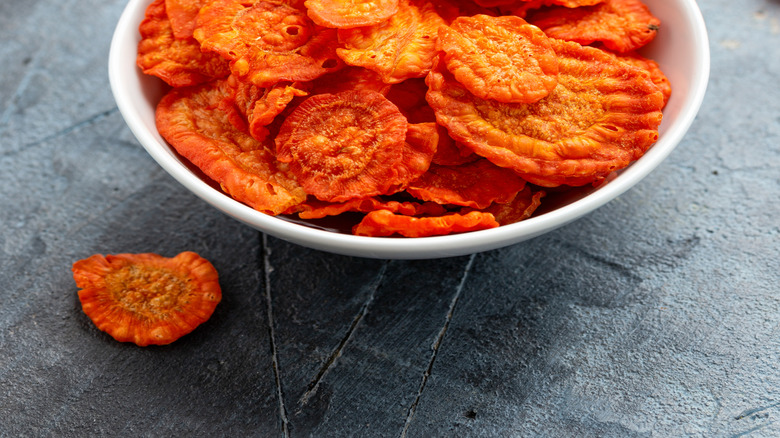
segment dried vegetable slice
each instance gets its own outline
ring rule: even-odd
[[[207,4],[210,0],[165,0],[165,8],[170,21],[173,33],[175,37],[180,39],[191,38],[196,24],[197,15],[201,8]]]
[[[529,13],[526,19],[543,30],[550,37],[572,41],[587,45],[599,42],[607,49],[620,53],[637,50],[654,39],[661,24],[660,20],[653,15],[641,0],[607,0],[593,6],[576,8],[556,7],[547,8]]]
[[[617,55],[620,60],[628,63],[636,67],[646,70],[650,75],[651,80],[657,85],[664,97],[664,107],[671,96],[672,90],[671,83],[661,69],[658,63],[635,52],[630,52],[618,55]]]
[[[395,104],[410,123],[422,123],[435,121],[435,116],[432,109],[424,98],[428,88],[423,78],[412,78],[391,86],[386,93],[386,97],[394,104]]]
[[[283,112],[294,98],[308,95],[306,83],[293,83],[285,82],[276,84],[269,88],[261,88],[251,84],[237,80],[232,75],[228,80],[229,85],[235,89],[235,95],[226,98],[221,105],[222,111],[230,111],[224,106],[233,106],[245,119],[236,123],[232,118],[231,121],[236,128],[240,130],[248,131],[252,137],[259,141],[265,140],[270,134],[268,126],[272,124],[277,116]]]
[[[138,67],[146,74],[158,77],[173,87],[180,87],[194,85],[206,82],[216,78],[221,78],[229,75],[229,67],[227,62],[217,54],[201,52],[199,43],[192,38],[180,39],[175,38],[165,8],[165,0],[156,0],[147,7],[144,18],[139,27],[141,38],[138,46],[137,63]]]
[[[316,95],[306,99],[285,119],[275,140],[278,161],[289,164],[290,169],[306,192],[324,201],[341,202],[353,198],[362,198],[386,193],[396,178],[396,168],[402,157],[408,123],[399,110],[380,93],[362,90]]]
[[[193,34],[204,50],[217,52],[231,61],[230,66],[232,73],[242,80],[261,87],[269,87],[280,81],[310,81],[328,72],[337,70],[343,66],[335,52],[336,40],[336,31],[315,25],[302,10],[286,4],[267,1],[216,0],[201,8],[198,17],[198,24]]]
[[[170,259],[153,253],[105,255],[97,254],[74,263],[72,269],[76,285],[81,289],[78,294],[83,310],[99,329],[121,342],[132,342],[140,346],[168,344],[189,333],[211,317],[222,296],[218,280],[218,273],[211,263],[194,252],[184,252]]]
[[[337,72],[327,74],[322,76],[311,82],[312,94],[334,94],[345,91],[358,90],[374,91],[386,96],[392,85],[384,83],[378,73],[364,68],[347,66],[347,67]]]
[[[585,6],[592,6],[603,2],[605,0],[520,0],[513,3],[515,4],[508,3],[499,7],[505,14],[518,16],[524,19],[529,11],[547,6],[561,6],[569,8],[573,8]]]
[[[303,3],[308,10],[309,17],[320,26],[343,29],[374,25],[385,21],[397,12],[399,0],[307,0]]]
[[[506,203],[513,199],[517,193],[525,187],[525,181],[516,175],[512,170],[496,166],[485,159],[457,166],[442,166],[434,164],[430,166],[429,170],[418,179],[410,183],[406,190],[411,195],[421,200],[435,202],[441,204],[450,204],[473,207],[480,209],[486,208],[493,203]]]
[[[279,214],[304,201],[307,195],[293,177],[287,173],[274,157],[272,141],[259,142],[247,134],[236,129],[230,122],[227,114],[218,110],[221,103],[232,91],[225,80],[196,87],[173,89],[158,104],[156,118],[159,132],[178,152],[220,185],[225,192],[237,200],[263,212],[273,215]]]
[[[524,178],[532,177],[547,186],[572,183],[581,184],[598,180],[638,158],[657,140],[662,114],[663,96],[645,71],[633,67],[598,49],[560,40],[550,39],[559,58],[558,86],[545,98],[533,104],[510,104],[480,99],[472,95],[443,68],[436,66],[427,79],[430,89],[426,97],[436,113],[437,121],[446,127],[451,137],[500,166],[512,168]]]
[[[530,186],[527,186],[515,195],[513,199],[506,203],[495,203],[480,211],[492,214],[500,225],[506,225],[522,221],[530,217],[541,204],[541,199],[547,194],[541,190],[533,191]],[[472,210],[465,209],[460,213],[465,213]]]
[[[482,158],[470,149],[459,144],[450,137],[446,129],[442,126],[437,124],[437,127],[439,140],[436,151],[432,159],[432,163],[444,166],[455,166],[472,162]]]
[[[338,55],[346,64],[363,67],[378,72],[385,83],[394,84],[409,78],[421,78],[427,74],[437,53],[436,46],[438,27],[446,24],[438,14],[432,3],[427,0],[400,0],[397,13],[380,23],[372,26],[338,30],[338,40],[345,47],[336,49]]]
[[[439,30],[439,44],[445,54],[443,58],[447,68],[462,85],[472,94],[483,99],[489,99],[510,103],[532,103],[548,95],[557,85],[558,63],[557,57],[546,35],[537,27],[529,24],[521,18],[512,16],[493,17],[486,15],[477,15],[472,17],[460,17],[453,21],[450,27],[443,26]]]
[[[406,237],[424,237],[474,231],[498,227],[499,226],[492,214],[474,211],[465,214],[453,213],[440,216],[426,217],[418,217],[399,215],[386,210],[377,210],[367,213],[360,223],[353,228],[353,234],[361,236],[386,237],[396,234]]]
[[[427,172],[431,164],[432,159],[436,152],[439,140],[437,126],[433,121],[428,123],[408,124],[401,160],[394,166],[395,176],[389,189],[385,194],[389,194],[403,190],[411,181],[415,180]]]
[[[315,200],[309,200],[305,203],[297,207],[299,217],[302,219],[317,219],[329,216],[335,216],[347,212],[357,212],[366,213],[377,210],[386,210],[396,213],[408,216],[433,215],[442,215],[447,212],[444,207],[436,203],[428,202],[423,203],[391,200],[384,200],[379,197],[372,197],[361,199],[353,199],[340,203],[332,203]]]

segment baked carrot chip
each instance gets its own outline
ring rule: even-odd
[[[418,199],[440,203],[467,206],[482,209],[495,202],[500,203],[508,202],[515,197],[516,193],[525,188],[525,181],[516,175],[512,170],[498,167],[484,159],[457,166],[449,166],[431,165],[428,171],[418,179],[410,183],[406,190],[411,195]]]
[[[432,3],[427,0],[400,0],[398,12],[385,21],[372,26],[349,29],[339,29],[338,34],[339,41],[345,47],[337,49],[337,54],[346,64],[363,67],[378,72],[383,81],[390,84],[402,82],[406,79],[424,77],[430,70],[433,60],[436,56],[437,29],[446,23],[437,13]]]
[[[645,45],[655,38],[661,23],[640,0],[607,0],[593,6],[577,8],[553,7],[536,11],[526,17],[528,21],[541,28],[548,36],[576,42],[586,46],[598,41],[608,49],[620,53],[635,50]]]
[[[664,104],[665,106],[671,96],[672,90],[671,84],[669,80],[663,72],[657,62],[651,59],[646,58],[635,52],[630,52],[617,55],[620,60],[647,71],[650,75],[651,80],[653,81],[662,93],[664,97]]]
[[[541,199],[547,194],[543,191],[539,190],[535,191],[530,188],[530,186],[527,186],[515,195],[513,199],[506,203],[495,203],[481,211],[493,214],[497,222],[502,226],[522,221],[528,218],[534,213],[541,203]],[[468,212],[466,211],[460,213]]]
[[[471,94],[443,68],[437,66],[426,79],[430,89],[426,97],[436,113],[437,121],[448,129],[450,136],[499,166],[512,168],[525,179],[544,186],[579,185],[598,180],[638,158],[657,140],[662,114],[663,96],[646,71],[633,67],[598,49],[560,40],[551,39],[559,61],[558,85],[546,98],[531,104],[510,104],[477,98]]]
[[[361,236],[386,237],[396,234],[406,237],[425,237],[473,231],[494,228],[499,226],[492,214],[478,211],[473,211],[466,214],[453,213],[440,216],[424,217],[418,217],[399,215],[386,210],[376,210],[368,213],[359,224],[352,228],[353,234]]]
[[[139,346],[168,344],[191,332],[199,325],[209,319],[221,299],[221,290],[218,280],[218,273],[210,262],[193,252],[184,252],[170,259],[150,253],[139,254],[97,255],[75,262],[72,267],[74,279],[80,290],[78,294],[83,310],[99,329],[121,342],[132,342]]]
[[[447,68],[460,83],[472,94],[483,99],[489,99],[510,103],[532,103],[548,95],[557,85],[558,61],[556,55],[546,35],[537,27],[529,24],[521,18],[512,16],[491,17],[487,15],[477,15],[472,17],[460,17],[453,21],[450,27],[443,26],[439,30],[440,47],[445,52],[444,59]]]
[[[315,200],[309,200],[297,207],[299,217],[302,219],[318,219],[327,216],[335,216],[347,212],[357,212],[366,213],[377,210],[386,210],[403,215],[409,216],[432,215],[442,215],[447,212],[445,208],[439,204],[428,202],[423,203],[391,200],[385,200],[380,197],[369,197],[371,198],[353,199],[340,203],[331,203]]]
[[[310,81],[330,71],[336,71],[343,66],[335,52],[336,40],[336,31],[315,25],[303,11],[286,4],[268,1],[216,0],[202,8],[198,15],[198,24],[192,35],[200,42],[203,49],[216,52],[231,61],[230,67],[233,74],[245,81],[261,87],[269,87],[280,81]]]
[[[176,38],[182,39],[192,37],[195,26],[198,13],[202,7],[206,5],[211,0],[165,0],[165,8],[170,21],[173,33]]]
[[[303,3],[308,10],[308,14],[315,23],[325,27],[344,29],[365,26],[369,26],[380,23],[389,18],[397,12],[399,0],[307,0]]]
[[[290,169],[306,192],[324,201],[341,202],[353,198],[363,198],[386,193],[396,180],[396,167],[402,158],[407,128],[407,122],[399,110],[380,93],[362,90],[312,96],[306,99],[285,119],[275,140],[278,161],[289,164]]]
[[[146,8],[145,17],[139,27],[141,38],[138,46],[137,63],[138,67],[146,74],[158,77],[170,85],[176,87],[188,86],[207,82],[213,79],[225,77],[229,74],[229,66],[226,60],[214,53],[205,53],[201,52],[199,43],[192,38],[176,39],[166,13],[165,0],[155,0]]]
[[[271,140],[260,142],[234,127],[229,120],[227,113],[219,110],[221,103],[232,90],[225,80],[198,86],[171,90],[158,105],[156,115],[157,126],[160,133],[180,154],[202,170],[204,174],[218,183],[224,191],[235,199],[263,212],[273,215],[279,214],[304,201],[307,195],[296,181],[275,159]]]

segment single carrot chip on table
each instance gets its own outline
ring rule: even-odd
[[[156,115],[157,126],[160,133],[179,153],[199,168],[210,178],[217,182],[225,192],[237,200],[265,213],[277,215],[306,200],[306,194],[292,175],[285,171],[274,155],[274,147],[271,140],[260,142],[234,127],[226,113],[218,110],[222,102],[233,89],[224,80],[195,87],[172,89],[158,104]]]
[[[558,63],[557,56],[546,36],[538,27],[529,24],[521,18],[512,16],[493,17],[485,15],[477,15],[472,17],[460,17],[454,20],[450,27],[445,26],[439,27],[439,41],[446,67],[459,82],[472,94],[483,99],[490,99],[508,103],[533,103],[548,95],[557,85]]]
[[[149,253],[133,254],[101,255],[97,254],[74,263],[72,269],[76,285],[81,289],[78,293],[83,310],[99,329],[121,342],[132,342],[140,346],[169,344],[192,331],[198,326],[210,318],[221,298],[221,290],[218,280],[218,273],[211,263],[194,252],[184,252],[172,258]]]
[[[320,26],[343,29],[374,25],[385,21],[398,11],[399,0],[307,0],[303,3],[307,9],[309,17]]]
[[[657,139],[662,116],[663,96],[646,71],[633,67],[598,49],[550,38],[559,60],[558,86],[545,98],[532,104],[513,104],[481,99],[471,94],[441,66],[435,67],[426,79],[430,89],[426,97],[436,113],[437,121],[448,129],[450,136],[499,166],[511,168],[528,181],[544,186],[581,185],[602,179],[611,172],[624,167],[642,155]]]
[[[285,119],[276,138],[276,157],[280,162],[289,164],[289,168],[305,191],[321,200],[333,202],[341,202],[353,198],[363,198],[386,193],[395,182],[398,166],[402,158],[408,123],[399,110],[382,95],[376,92],[362,90],[318,95],[307,98]]]
[[[420,217],[406,216],[393,213],[387,210],[378,210],[367,213],[360,223],[353,227],[353,234],[361,236],[386,237],[396,234],[406,237],[426,237],[481,230],[493,228],[500,226],[492,214],[478,211],[473,211],[465,214],[451,213],[440,216]]]
[[[576,8],[556,7],[542,9],[528,14],[526,19],[543,30],[548,36],[588,45],[598,42],[608,49],[620,53],[636,50],[642,47],[654,39],[660,27],[661,23],[640,0],[606,0],[593,6]]]
[[[348,65],[363,67],[377,72],[385,83],[393,84],[401,82],[406,79],[424,77],[430,70],[433,60],[437,56],[436,44],[438,27],[445,24],[444,20],[437,14],[434,6],[429,0],[400,0],[398,12],[385,21],[372,26],[338,30],[338,40],[344,47],[336,50],[339,57]]]
[[[205,53],[201,51],[199,43],[191,37],[182,39],[175,38],[166,11],[165,0],[156,0],[147,7],[144,19],[138,28],[142,38],[138,45],[137,66],[146,74],[158,77],[173,87],[179,87],[195,85],[209,81],[213,79],[226,77],[229,73],[229,66],[227,61],[215,53]]]
[[[261,87],[269,87],[280,81],[310,81],[328,72],[337,70],[343,66],[335,51],[337,38],[335,30],[321,27],[313,23],[303,11],[287,4],[268,1],[215,0],[202,8],[198,15],[198,24],[193,33],[194,38],[200,42],[203,49],[216,52],[230,60],[230,70],[240,79]]]

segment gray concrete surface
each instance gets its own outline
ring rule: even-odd
[[[575,223],[525,243],[476,255],[438,260],[403,261],[359,259],[317,252],[257,233],[205,205],[162,171],[136,142],[118,112],[109,89],[106,68],[109,40],[124,3],[118,0],[0,1],[0,371],[0,436],[362,436],[699,437],[780,436],[780,3],[775,0],[700,0],[711,38],[712,78],[701,112],[682,143],[656,171],[628,193]],[[96,329],[81,311],[70,269],[72,262],[95,253],[150,252],[172,255],[184,250],[198,251],[219,269],[224,297],[210,321],[170,346],[142,348],[118,343]]]

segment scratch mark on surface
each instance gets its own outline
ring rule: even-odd
[[[743,432],[742,432],[732,435],[732,438],[737,438],[745,436],[764,428],[772,424],[772,422],[767,422],[769,423],[762,424],[754,427]]]
[[[335,363],[337,359],[341,356],[342,352],[352,336],[356,328],[367,312],[374,300],[376,292],[384,277],[387,269],[388,262],[386,260],[382,265],[371,286],[369,295],[354,318],[347,331],[336,348],[330,355],[311,382],[307,385],[307,390],[300,399],[299,404],[303,405],[307,404],[309,400],[316,393],[322,379]]]
[[[283,436],[289,438],[289,431],[287,413],[285,407],[279,366],[278,353],[275,341],[275,334],[271,294],[270,275],[273,269],[270,263],[270,257],[271,253],[266,234],[262,234],[262,243],[261,247],[264,270],[264,293],[266,305],[268,330],[272,357],[272,364],[276,389]]]
[[[29,85],[31,79],[38,71],[37,66],[38,62],[37,58],[38,52],[32,57],[32,61],[27,64],[29,67],[19,82],[17,87],[10,99],[8,99],[9,104],[8,105],[0,116],[0,132],[2,132],[8,123],[9,120],[12,113],[17,107],[17,103]]]
[[[118,107],[114,107],[91,116],[86,119],[79,121],[71,125],[45,137],[25,145],[22,150],[33,147],[66,135],[83,127],[89,126],[106,118],[119,111]]]
[[[735,416],[735,420],[740,420],[747,417],[759,412],[775,407],[780,406],[780,402],[778,402],[767,406],[748,409],[744,411],[736,417]]]
[[[432,372],[435,361],[439,350],[454,314],[455,308],[458,302],[467,279],[474,262],[476,254],[472,254],[469,259],[466,265],[460,282],[457,287],[452,299],[443,325],[432,347],[432,352],[428,366],[424,373],[415,399],[409,407],[403,430],[402,429],[401,438],[405,438],[407,434],[428,379]]]

